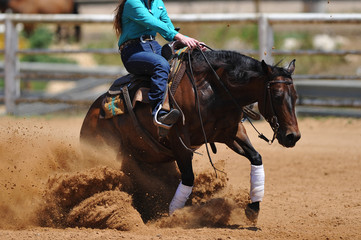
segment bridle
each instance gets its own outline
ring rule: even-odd
[[[269,101],[271,113],[271,117],[265,118],[268,123],[270,124],[271,128],[273,131],[273,136],[271,141],[270,141],[262,134],[259,135],[259,137],[270,143],[271,145],[276,138],[278,133],[279,125],[279,123],[274,106],[272,99],[271,86],[271,85],[276,84],[284,84],[289,85],[293,84],[293,81],[291,80],[284,81],[280,80],[267,80],[266,89],[266,95],[264,101],[264,112],[266,112],[267,97],[268,99],[269,97]]]
[[[266,119],[267,122],[269,122],[274,133],[271,141],[263,134],[258,131],[242,108],[238,103],[235,98],[221,80],[219,76],[212,66],[207,58],[199,47],[197,47],[200,52],[209,66],[214,75],[219,83],[230,97],[239,112],[243,112],[245,117],[258,134],[258,137],[264,140],[270,144],[272,144],[276,137],[278,132],[279,126],[278,119],[275,112],[274,106],[272,102],[271,85],[278,83],[283,83],[288,85],[294,83],[291,81],[267,80],[266,88],[266,92],[269,96],[272,113],[272,117],[270,119]],[[200,104],[193,72],[192,68],[191,59],[191,54],[188,50],[188,61],[190,74],[186,71],[193,87],[195,94],[196,104],[198,107],[198,113],[201,124],[201,128],[203,133],[205,142],[206,150],[208,157],[212,166],[215,171],[217,177],[217,171],[224,173],[224,172],[216,168],[213,163],[209,151],[207,138],[203,124],[203,122],[200,110]],[[191,151],[183,142],[184,141],[180,138],[181,142],[185,148]],[[204,44],[201,44],[205,47],[213,51],[213,49]],[[267,96],[266,94],[265,99],[265,105],[266,107]]]
[[[270,145],[273,143],[277,136],[279,127],[279,123],[274,106],[273,101],[272,103],[271,85],[280,83],[288,85],[293,84],[292,80],[285,81],[277,80],[273,80],[267,79],[266,90],[265,103],[264,107],[266,108],[267,100],[269,95],[270,102],[270,106],[272,115],[270,118],[266,118],[266,121],[270,124],[271,128],[273,131],[273,135],[272,140],[269,140],[264,134],[259,132],[245,112],[244,112],[242,108],[238,103],[235,98],[221,80],[217,73],[213,68],[205,55],[202,50],[198,47],[198,49],[201,53],[203,57],[212,71],[214,75],[219,83],[230,97],[237,108],[239,112],[243,112],[245,117],[258,134],[258,137],[264,140],[270,144]],[[192,83],[193,87],[196,88],[193,74],[191,69],[191,73]],[[190,58],[190,54],[188,51],[189,63],[190,69],[191,67]],[[202,45],[212,51],[214,50],[212,49],[206,45]],[[195,92],[197,93],[196,89],[195,88]]]

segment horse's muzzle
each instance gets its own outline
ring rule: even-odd
[[[293,147],[294,147],[296,143],[301,137],[301,136],[300,132],[288,132],[284,134],[280,133],[279,133],[277,137],[279,143],[283,146],[288,148]]]

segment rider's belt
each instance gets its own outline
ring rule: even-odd
[[[151,35],[142,35],[142,36],[136,39],[132,39],[125,42],[119,47],[119,51],[121,51],[125,46],[140,42],[145,43],[147,41],[151,41],[155,40],[155,36]]]
[[[139,38],[141,42],[150,41],[155,40],[155,36],[151,35],[143,35]]]

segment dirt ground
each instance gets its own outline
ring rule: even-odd
[[[248,123],[245,124],[253,144],[263,157],[266,176],[265,193],[257,225],[252,225],[245,220],[242,205],[248,198],[250,166],[246,159],[237,155],[222,145],[218,144],[218,153],[212,156],[215,163],[225,163],[224,167],[227,177],[214,177],[204,149],[199,149],[203,156],[196,154],[194,160],[194,167],[198,184],[216,192],[216,185],[222,186],[216,195],[209,196],[203,205],[195,204],[177,212],[173,217],[164,216],[157,220],[143,224],[138,213],[131,205],[131,197],[123,192],[126,187],[124,175],[119,171],[120,163],[114,160],[110,154],[94,159],[85,159],[79,147],[78,138],[82,117],[20,118],[0,117],[0,239],[135,239],[291,239],[361,239],[361,151],[360,147],[361,129],[361,119],[325,118],[300,118],[299,122],[302,138],[293,149],[286,149],[275,143],[271,146],[259,139]],[[271,135],[270,129],[265,122],[255,122],[256,127],[267,136]],[[67,204],[77,205],[65,216],[59,209]],[[86,199],[78,204],[70,202],[80,194]],[[58,227],[49,227],[55,218],[55,213],[59,214]],[[47,193],[52,192],[52,201],[46,200]],[[93,194],[84,197],[85,189]],[[86,220],[90,224],[82,227]],[[40,212],[40,208],[48,210]],[[91,224],[89,219],[95,219]],[[105,218],[99,220],[104,214]]]

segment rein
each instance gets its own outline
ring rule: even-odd
[[[251,125],[258,134],[258,137],[266,141],[270,145],[273,143],[277,136],[279,127],[279,123],[277,118],[272,100],[271,85],[280,83],[289,85],[294,83],[292,81],[268,80],[266,86],[265,106],[266,108],[267,99],[269,95],[272,117],[270,118],[266,118],[266,121],[270,124],[273,131],[273,135],[272,140],[269,140],[264,134],[259,132],[247,115],[243,110],[229,90],[221,80],[217,73],[214,69],[205,55],[201,49],[197,47],[213,73],[219,83],[230,97],[239,111],[244,113],[244,117],[248,120]],[[189,69],[190,73],[186,72],[187,73],[195,92],[196,104],[198,109],[198,113],[201,125],[202,132],[203,134],[206,147],[207,154],[210,162],[212,166],[215,171],[217,177],[217,171],[224,173],[226,173],[216,168],[213,163],[209,152],[208,143],[207,137],[204,129],[203,122],[200,110],[200,104],[197,89],[195,82],[191,61],[191,53],[192,52],[188,51],[188,57]],[[214,51],[213,49],[204,44],[201,44],[205,47],[212,51]]]
[[[198,111],[198,115],[200,120],[202,132],[203,133],[206,149],[207,155],[212,166],[215,172],[217,178],[217,171],[221,172],[225,174],[227,174],[225,172],[218,169],[214,166],[209,150],[208,146],[208,142],[207,138],[203,124],[203,121],[200,110],[200,105],[197,88],[195,82],[192,66],[191,61],[191,54],[189,50],[188,53],[188,59],[190,74],[190,76],[189,77],[188,71],[186,71],[193,87],[194,88],[196,104]],[[207,45],[206,47],[210,49]]]
[[[245,117],[249,122],[254,129],[258,134],[258,137],[266,141],[270,145],[271,145],[277,136],[279,127],[278,119],[275,113],[275,110],[272,101],[272,95],[270,89],[272,84],[281,83],[289,85],[294,83],[291,81],[281,81],[279,80],[267,81],[266,89],[267,87],[267,93],[270,97],[270,103],[271,107],[272,115],[271,119],[266,118],[266,121],[270,124],[274,134],[273,135],[272,140],[269,140],[264,134],[259,132],[242,108],[231,93],[221,80],[216,71],[214,70],[209,61],[205,55],[199,47],[197,47],[201,53],[203,57],[209,66],[216,78],[218,82],[219,82],[226,92],[231,98],[238,110],[239,111],[244,113]],[[202,45],[212,51],[214,50],[204,44]],[[263,106],[266,106],[267,96],[265,98],[265,105]],[[202,127],[203,129],[203,124]]]

